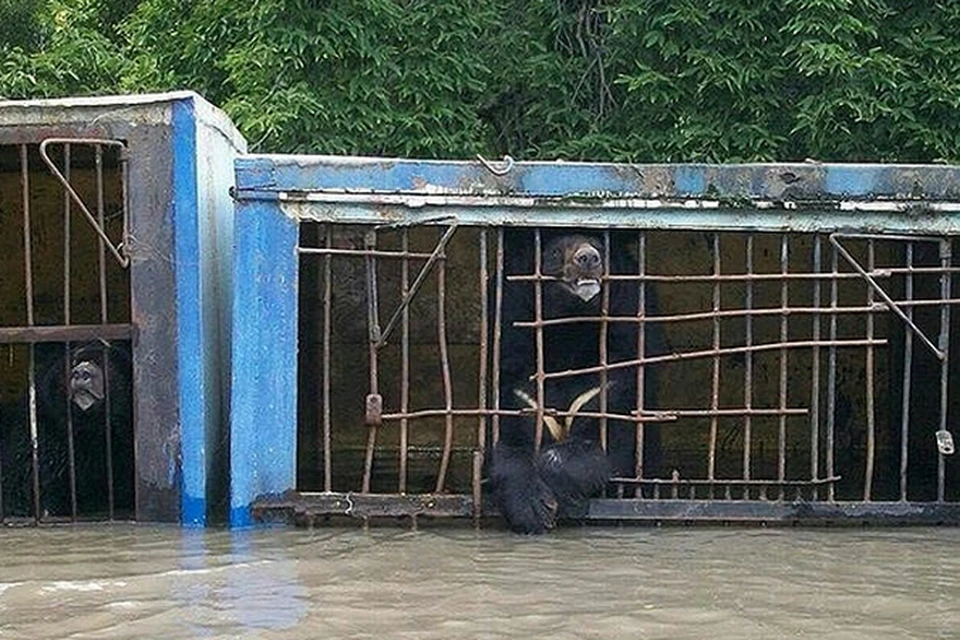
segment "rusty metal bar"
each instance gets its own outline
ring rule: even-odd
[[[544,357],[544,338],[542,325],[535,328],[536,370],[535,378],[536,384],[536,401],[537,405],[535,431],[535,452],[539,452],[541,446],[543,434],[543,422],[545,402],[545,383],[546,379]],[[543,299],[542,282],[539,278],[541,274],[542,254],[542,247],[541,230],[536,228],[534,238],[534,275],[538,277],[534,284],[535,296],[535,321],[539,323],[543,321],[542,306]]]
[[[722,310],[716,313],[710,311],[671,315],[649,316],[642,323],[675,323],[691,321],[711,320],[715,317],[724,318],[771,316],[781,316],[785,313],[781,307],[771,308],[741,309]],[[786,310],[787,315],[823,315],[832,314],[843,315],[888,313],[890,308],[883,302],[874,302],[871,306],[805,307],[791,307]],[[600,316],[572,316],[570,317],[545,319],[540,323],[543,327],[587,322],[601,322]],[[915,300],[911,301],[899,300],[894,301],[901,307],[934,306],[940,307],[944,304],[956,305],[960,304],[960,298],[951,298],[947,300]],[[613,316],[608,318],[608,323],[641,324],[639,318],[624,316]],[[533,328],[538,324],[533,321],[515,321],[511,324],[516,327]]]
[[[409,305],[404,307],[401,322],[401,412],[406,413],[409,409],[410,383],[410,322]],[[407,418],[403,418],[400,425],[399,444],[399,493],[404,494],[407,488],[408,469],[409,425]],[[409,259],[404,259],[401,264],[401,297],[406,296],[409,290]],[[402,245],[402,252],[409,253],[409,231],[404,227],[401,231]]]
[[[638,480],[640,479],[615,477],[611,478],[612,482],[627,484],[673,486],[744,486],[771,488],[788,487],[800,486],[799,487],[828,485],[841,480],[840,476],[803,480],[799,479],[789,480],[756,479],[750,480],[718,478],[719,479],[682,478],[678,477],[668,479],[660,478]]]
[[[71,200],[69,194],[64,190],[63,199],[64,259],[64,278],[63,287],[64,309],[64,325],[70,326],[71,322],[71,241],[72,237],[71,216]],[[68,476],[71,511],[71,521],[75,522],[77,517],[76,465],[75,446],[75,437],[73,419],[72,404],[70,394],[66,393],[64,397],[65,404],[64,409],[67,422]],[[64,345],[64,382],[69,381],[71,376],[71,344],[67,341]],[[71,177],[71,144],[64,144],[63,152],[64,172],[65,177],[69,181]]]
[[[502,325],[502,307],[504,272],[504,231],[502,227],[497,229],[497,244],[495,274],[495,288],[493,342],[493,355],[491,381],[493,389],[493,410],[499,410],[501,406],[500,387],[500,379],[501,373],[500,368]],[[492,417],[492,444],[496,445],[499,440],[499,430],[500,426],[499,415],[495,414]]]
[[[818,344],[822,346],[847,347],[857,347],[869,345],[884,346],[889,342],[885,339],[866,340],[862,339],[843,339],[816,343],[810,340],[781,343],[774,343],[753,345],[749,347],[731,347],[719,349],[719,355],[727,355],[785,349],[803,349],[810,348]],[[607,369],[611,370],[638,366],[642,364],[650,364],[664,362],[673,362],[713,357],[717,352],[712,349],[699,351],[683,352],[632,360],[620,361],[608,364]],[[544,379],[550,379],[567,377],[600,372],[600,367],[588,367],[584,368],[553,372],[544,374]]]
[[[478,289],[480,300],[479,361],[478,386],[478,408],[484,412],[487,408],[487,398],[488,394],[487,383],[488,351],[488,319],[489,309],[487,292],[488,270],[488,230],[483,228],[480,232],[479,259],[479,276]],[[479,520],[482,510],[482,462],[486,453],[486,431],[487,421],[484,415],[478,416],[477,448],[474,459],[473,478],[474,516],[475,520]]]
[[[721,299],[720,280],[715,280],[712,287],[712,308],[714,315],[712,324],[713,338],[713,349],[718,352],[721,347],[721,330],[719,313],[721,309]],[[719,415],[712,413],[710,422],[707,477],[712,480],[715,478],[716,454]],[[715,412],[719,409],[720,377],[720,357],[717,355],[712,358],[711,402],[711,410]],[[713,275],[720,275],[721,271],[720,236],[714,232],[712,245],[713,257]],[[714,499],[712,487],[708,498]]]
[[[324,257],[323,272],[324,286],[323,307],[323,346],[322,359],[323,377],[322,400],[323,406],[322,418],[324,491],[332,492],[332,421],[331,398],[332,304],[332,256],[328,255]],[[330,246],[333,241],[332,229],[329,224],[324,227],[326,245]]]
[[[0,524],[3,524],[5,520],[5,516],[3,496],[3,479],[4,475],[3,466],[3,450],[4,446],[1,438],[0,440]],[[3,418],[3,412],[1,407],[0,410],[0,422]]]
[[[840,238],[867,238],[872,242],[873,236],[866,235],[860,236],[847,235],[834,233],[830,237],[830,242],[851,266],[866,280],[868,284],[883,300],[894,313],[913,331],[938,359],[945,360],[945,354],[938,349],[920,329],[889,296],[880,286],[840,243]],[[887,237],[883,239],[890,239],[893,237]],[[922,237],[916,240],[924,240]]]
[[[612,274],[601,279],[615,281],[641,281],[678,284],[711,283],[715,281],[728,282],[799,280],[827,279],[828,275],[811,272],[789,273],[785,274],[777,273],[729,274],[722,274],[718,275],[708,274],[673,275],[661,274],[647,274],[642,276],[630,274]],[[534,281],[538,279],[545,281],[554,281],[559,279],[555,276],[543,274],[539,277],[532,274],[518,274],[507,276],[508,281]],[[893,271],[889,269],[883,269],[871,274],[875,277],[887,278],[893,276]],[[857,274],[852,273],[839,274],[841,279],[858,279],[862,277]]]
[[[437,324],[439,351],[444,398],[445,414],[444,442],[441,460],[435,489],[436,493],[444,492],[446,476],[448,471],[453,443],[453,430],[454,426],[452,413],[453,407],[453,388],[447,341],[446,320],[446,267],[445,262],[440,264],[437,272],[438,312],[438,320]]]
[[[868,345],[865,350],[866,420],[866,453],[863,497],[865,502],[872,500],[872,493],[876,447],[875,420],[875,356],[874,349]],[[872,270],[875,263],[875,248],[873,239],[867,239],[867,269]],[[868,314],[866,318],[866,338],[872,340],[875,333],[874,315]],[[873,288],[867,287],[867,304],[873,304]]]
[[[751,477],[752,417],[748,412],[744,417],[743,479],[749,481]],[[744,407],[748,410],[752,408],[753,386],[753,354],[748,350],[745,354],[744,383]],[[745,267],[746,275],[753,275],[753,234],[747,234],[745,250]],[[749,349],[753,347],[753,319],[752,315],[747,315],[745,325],[745,346]],[[747,311],[753,310],[753,280],[748,279],[745,283],[745,299],[744,306]],[[743,499],[750,499],[749,487],[744,487]]]
[[[369,255],[365,260],[366,264],[367,280],[368,328],[369,333],[368,348],[370,396],[376,396],[379,392],[379,358],[378,345],[382,342],[384,334],[379,331],[377,258]],[[361,493],[370,493],[372,469],[378,428],[376,424],[367,424],[367,441],[364,462]],[[366,232],[364,241],[366,248],[376,248],[377,236],[376,231],[371,230]],[[405,304],[401,304],[401,308],[396,311],[400,313]]]
[[[609,419],[628,421],[639,423],[656,422],[674,422],[678,417],[743,416],[775,416],[784,415],[799,416],[808,415],[809,410],[801,407],[785,408],[721,408],[716,410],[708,409],[667,409],[643,412],[640,416],[608,412],[604,413],[579,410],[575,413],[549,408],[544,408],[544,415],[554,417],[605,417]],[[515,409],[481,409],[450,409],[449,414],[457,417],[510,416],[534,415],[537,411],[531,408]],[[447,409],[424,409],[415,411],[385,413],[381,415],[382,421],[413,420],[448,415]]]
[[[105,428],[105,451],[107,478],[108,518],[112,521],[115,515],[115,502],[113,456],[110,376],[109,372],[110,364],[110,357],[109,348],[103,348],[103,358],[104,396]]]
[[[104,399],[104,431],[107,480],[108,516],[110,520],[114,520],[115,506],[114,481],[113,475],[111,398],[109,374],[109,349],[103,349]],[[106,247],[104,241],[105,233],[98,241],[98,265],[100,308],[100,318],[102,326],[108,324],[108,299],[106,265]],[[95,145],[96,205],[98,228],[105,230],[105,216],[103,170],[103,149],[101,145]]]
[[[380,334],[379,338],[375,345],[378,349],[384,346],[402,314],[403,309],[407,308],[425,281],[427,276],[437,261],[445,258],[445,248],[458,227],[455,222],[448,227],[430,256],[422,266],[407,294],[401,301],[399,306],[395,311]],[[376,257],[367,257],[368,261]]]
[[[103,146],[112,146],[120,149],[122,163],[126,162],[124,151],[125,145],[121,142],[116,140],[85,138],[49,138],[41,142],[39,149],[40,156],[53,175],[61,184],[81,210],[94,230],[123,268],[128,268],[130,261],[129,257],[125,255],[127,239],[125,236],[119,245],[114,245],[112,241],[107,235],[102,223],[99,223],[69,182],[60,171],[47,152],[47,148],[52,144],[67,144],[90,145],[94,147],[98,155],[98,167]],[[124,226],[126,232],[128,224],[125,219]],[[126,167],[122,170],[126,177]],[[124,212],[126,215],[126,206],[124,202]]]
[[[905,330],[904,335],[904,361],[903,368],[901,414],[900,486],[900,500],[906,503],[908,486],[909,432],[910,410],[910,403],[912,387],[912,366],[914,333]],[[914,281],[912,273],[908,272],[905,279],[905,296],[908,301],[912,299],[914,292]],[[906,263],[908,268],[912,267],[914,258],[914,243],[909,241],[906,248]],[[906,312],[909,318],[913,321],[913,308],[908,306]]]
[[[637,316],[641,321],[638,327],[637,338],[637,355],[641,358],[646,357],[646,326],[643,321],[646,317],[646,284],[644,280],[640,280],[638,288],[638,303]],[[637,422],[635,429],[635,474],[638,479],[644,478],[645,429],[643,422]],[[637,416],[643,414],[645,407],[645,366],[641,364],[636,370],[636,410]],[[646,267],[646,233],[641,230],[638,234],[638,275],[644,276]],[[639,486],[635,492],[635,498],[643,498]]]
[[[610,305],[610,283],[605,281],[602,285],[601,304],[601,316],[599,342],[599,363],[603,368],[600,374],[600,383],[601,391],[599,399],[599,406],[601,417],[599,418],[600,440],[601,449],[606,452],[608,448],[608,424],[606,415],[608,402],[608,392],[607,388],[608,374],[606,367],[608,359],[608,347],[607,342],[609,325],[608,320]],[[610,232],[605,229],[603,238],[604,246],[604,255],[603,274],[610,274]]]
[[[782,483],[785,479],[786,467],[786,414],[780,416],[778,423],[778,481]],[[779,400],[781,409],[786,409],[788,389],[787,381],[788,367],[788,353],[786,348],[781,348],[779,362]],[[787,280],[782,280],[781,285],[781,308],[783,312],[780,324],[780,335],[781,343],[787,343],[789,336],[787,309],[789,308],[789,292]],[[789,269],[789,236],[785,234],[781,236],[781,248],[780,253],[781,273],[787,273]],[[778,497],[779,501],[784,499],[784,491],[781,485]]]
[[[111,325],[29,326],[15,327],[0,327],[0,344],[36,343],[47,342],[84,342],[102,339],[107,341],[118,340],[131,340],[135,332],[134,326],[130,324],[113,324]]]
[[[405,261],[411,259],[421,259],[428,260],[432,257],[433,253],[423,253],[409,252],[408,250],[396,251],[371,250],[353,249],[343,249],[323,247],[300,247],[296,250],[301,254],[309,255],[332,256],[357,257],[374,257],[392,259],[400,259]]]
[[[815,480],[819,477],[820,400],[821,347],[815,346],[812,351],[811,372],[811,394],[810,415],[811,419],[810,468],[810,477]],[[814,271],[819,273],[822,268],[822,252],[821,235],[814,233],[812,262]],[[814,314],[812,329],[812,338],[814,342],[819,342],[821,338],[821,313]],[[821,304],[821,279],[816,279],[813,284],[813,307],[819,308]],[[815,487],[811,496],[814,501],[819,500],[819,492]]]
[[[949,362],[948,358],[950,333],[950,308],[946,305],[941,306],[940,329],[938,346],[943,356],[941,363],[939,421],[939,430],[947,430],[949,386]],[[945,498],[945,455],[938,449],[937,494],[937,502],[943,502]],[[943,238],[939,243],[940,262],[942,267],[948,267],[952,260],[952,250],[950,238]],[[940,277],[941,291],[941,298],[946,299],[950,297],[952,280],[949,273],[945,273]]]
[[[28,148],[24,143],[20,148],[21,181],[23,216],[23,232],[25,277],[26,317],[28,327],[34,325],[34,301],[30,204],[30,190]],[[32,474],[34,521],[39,523],[41,515],[41,502],[39,472],[38,427],[36,380],[36,364],[35,347],[32,343],[29,347],[28,378],[28,405]]]
[[[64,258],[64,281],[63,285],[64,303],[64,325],[71,326],[71,240],[72,236],[71,219],[71,202],[70,195],[64,190],[63,199]],[[68,182],[71,177],[71,146],[68,142],[63,149],[64,175]]]
[[[826,472],[828,476],[834,476],[835,419],[836,409],[837,355],[837,348],[835,344],[837,336],[837,314],[831,314],[829,329],[829,345],[828,356],[827,411],[826,462]],[[836,308],[838,304],[838,279],[834,278],[830,280],[830,291],[831,307]],[[838,253],[836,245],[832,243],[831,273],[838,275]],[[828,501],[835,502],[835,490],[833,485],[828,485]]]

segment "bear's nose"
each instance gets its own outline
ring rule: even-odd
[[[591,269],[600,266],[601,258],[597,249],[589,245],[582,245],[575,253],[573,258],[578,267]]]

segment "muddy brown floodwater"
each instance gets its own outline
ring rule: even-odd
[[[524,538],[504,532],[444,527],[413,531],[398,529],[265,529],[236,532],[114,525],[59,528],[0,530],[0,638],[377,638],[498,638],[695,639],[804,638],[859,639],[960,637],[960,529],[917,529],[573,528],[544,537]]]

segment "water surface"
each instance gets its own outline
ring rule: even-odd
[[[17,638],[455,638],[737,639],[752,638],[952,638],[960,636],[960,529],[900,529],[574,528],[530,539],[498,531],[446,527],[413,531],[398,529],[275,529],[238,532],[116,525],[33,529],[0,529],[0,639]]]

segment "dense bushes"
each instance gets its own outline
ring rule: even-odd
[[[890,0],[585,0],[248,0],[0,0],[0,39],[0,94],[11,98],[193,88],[226,109],[257,150],[446,157],[509,153],[516,157],[646,161],[849,160],[917,161],[958,160],[960,147],[960,2],[903,3]]]

